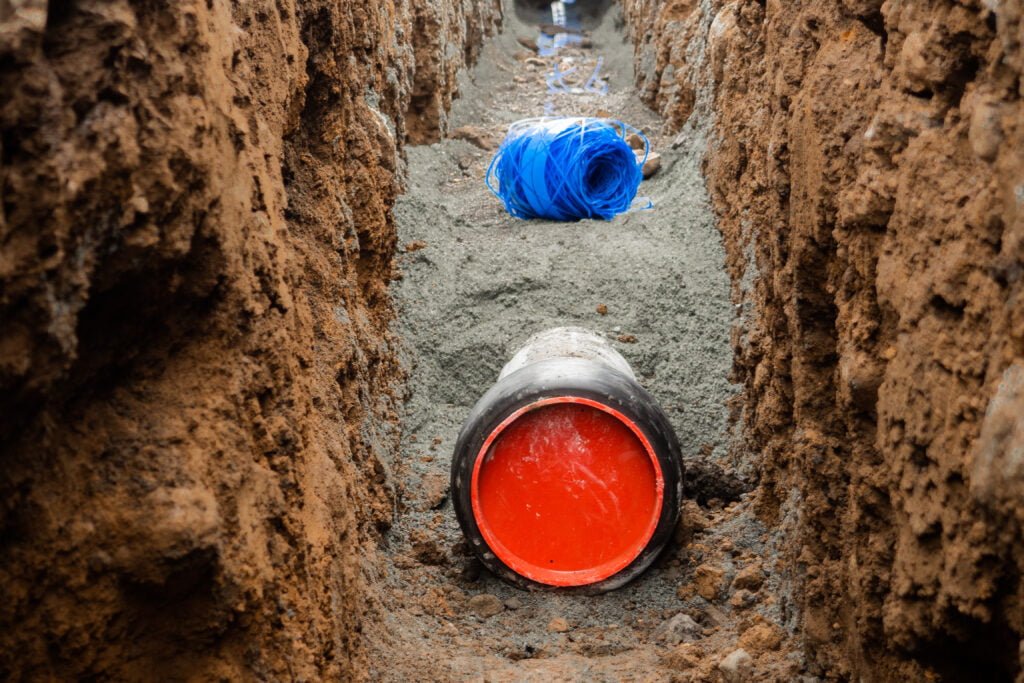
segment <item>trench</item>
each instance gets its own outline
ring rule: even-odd
[[[551,23],[548,3],[535,10],[526,2],[507,6],[504,31],[485,46],[479,64],[464,76],[451,116],[452,137],[438,143],[408,148],[408,187],[396,205],[401,277],[394,287],[402,361],[409,375],[401,448],[390,463],[399,498],[396,523],[387,536],[383,630],[371,635],[371,677],[449,680],[624,680],[640,673],[655,678],[680,670],[667,654],[681,640],[665,626],[679,613],[696,620],[708,663],[734,650],[739,633],[759,622],[781,622],[780,604],[748,591],[735,606],[710,604],[741,569],[760,567],[768,539],[746,502],[752,483],[752,459],[734,436],[727,405],[737,389],[728,380],[732,359],[730,332],[735,316],[721,242],[700,170],[709,122],[695,116],[680,136],[662,136],[663,121],[643,104],[633,86],[632,53],[617,5],[579,3],[575,9],[589,11],[591,47],[566,46],[540,57],[516,40],[538,38],[537,24]],[[473,403],[494,383],[503,364],[534,333],[566,324],[589,328],[613,343],[668,414],[682,444],[687,471],[687,514],[674,542],[649,571],[625,587],[599,596],[523,591],[503,583],[480,566],[461,538],[447,487],[455,438]],[[644,130],[663,159],[662,169],[639,188],[655,208],[629,212],[611,221],[589,220],[565,223],[511,218],[484,186],[483,177],[498,140],[512,121],[544,115],[609,116]],[[583,88],[595,71],[608,86],[605,94]],[[704,597],[691,590],[695,571],[702,576]]]
[[[458,680],[899,681],[1022,680],[1024,517],[1024,155],[1021,34],[1024,0],[841,1],[685,0],[302,0],[0,0],[0,587],[0,680]],[[571,324],[594,330],[625,357],[679,433],[686,470],[680,523],[659,561],[629,584],[602,595],[517,590],[489,574],[468,551],[453,514],[448,467],[461,423],[512,354],[533,332]],[[482,183],[486,166],[510,122],[554,114],[616,117],[645,131],[663,164],[639,189],[654,205],[608,221],[554,222],[512,220]],[[553,9],[584,12],[582,38],[558,29]]]

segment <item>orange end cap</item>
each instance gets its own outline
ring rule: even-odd
[[[517,410],[491,432],[478,453],[472,473],[471,500],[475,520],[483,538],[498,558],[513,571],[538,583],[562,587],[587,585],[603,581],[629,566],[650,542],[660,518],[665,492],[661,466],[648,440],[635,424],[615,409],[594,400],[572,396],[546,398]]]

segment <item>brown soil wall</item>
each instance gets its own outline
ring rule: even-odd
[[[1024,622],[1021,531],[1024,520],[1024,205],[1023,5],[1019,0],[827,1],[629,0],[625,3],[636,41],[640,86],[676,127],[684,125],[694,107],[708,107],[716,123],[704,166],[723,234],[741,318],[734,336],[737,380],[743,383],[749,445],[761,452],[761,512],[767,520],[793,533],[781,566],[793,585],[792,601],[810,658],[822,674],[868,680],[1004,680],[1019,674]]]
[[[380,453],[395,446],[396,366],[388,326],[392,313],[387,293],[395,241],[392,206],[403,176],[403,139],[437,133],[455,87],[453,72],[471,57],[499,15],[495,3],[431,2],[428,19],[408,2],[257,1],[0,0],[0,586],[0,678],[147,678],[156,670],[166,678],[351,679],[364,670],[358,635],[375,602],[364,575],[375,565],[375,537],[390,524],[394,501]],[[416,98],[428,90],[438,98],[425,106]]]

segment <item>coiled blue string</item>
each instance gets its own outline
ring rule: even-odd
[[[510,215],[522,219],[541,218],[564,221],[592,218],[610,219],[631,209],[642,177],[641,170],[649,152],[649,142],[638,130],[620,121],[592,118],[528,119],[514,123],[490,164],[485,179],[486,186],[502,201]],[[645,147],[643,159],[639,161],[625,138],[629,132],[636,132],[642,137]]]

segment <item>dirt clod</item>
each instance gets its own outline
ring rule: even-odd
[[[485,151],[490,151],[497,148],[499,141],[499,137],[495,132],[479,126],[472,126],[469,125],[456,128],[450,134],[451,139],[463,140]]]
[[[693,577],[693,584],[698,595],[710,602],[716,601],[723,588],[724,570],[717,566],[709,564],[702,564],[695,569]]]
[[[422,489],[420,492],[421,505],[423,509],[434,510],[441,508],[447,500],[449,492],[450,481],[449,477],[441,473],[427,473],[422,480]]]
[[[750,653],[757,655],[763,652],[777,649],[782,644],[782,636],[778,628],[768,623],[761,623],[753,625],[743,633],[740,638],[739,643],[741,647]]]
[[[563,633],[568,632],[571,628],[570,623],[563,617],[556,617],[551,619],[547,625],[547,631],[555,633]]]
[[[473,596],[468,602],[468,607],[473,613],[482,618],[489,618],[497,615],[504,611],[505,607],[501,600],[493,594],[479,594]]]
[[[695,646],[689,643],[684,643],[673,648],[669,654],[665,656],[665,662],[669,668],[679,671],[686,671],[698,667],[703,659],[703,652]]]
[[[412,548],[416,560],[425,565],[441,565],[447,563],[448,557],[444,550],[436,540],[432,539],[414,542]]]
[[[746,589],[750,591],[756,591],[760,588],[764,581],[764,573],[760,563],[756,562],[743,568],[735,575],[732,585],[734,589]]]

